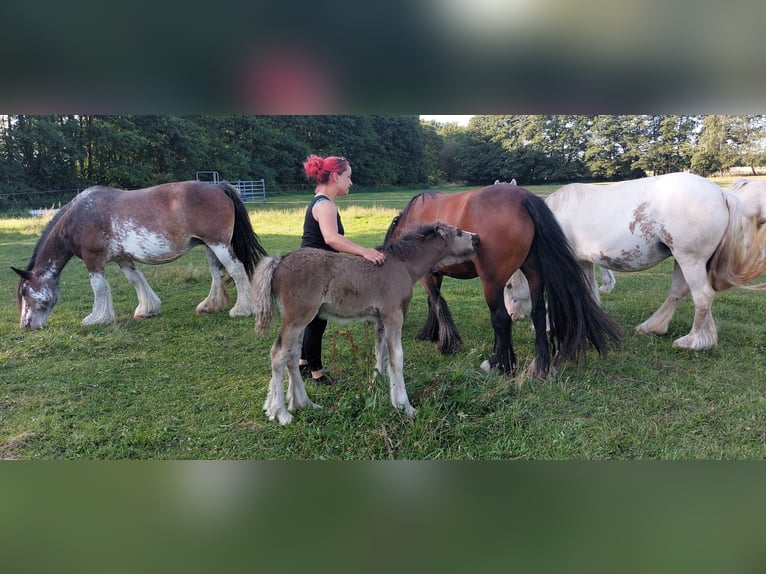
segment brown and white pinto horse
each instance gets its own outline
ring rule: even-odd
[[[635,328],[637,333],[664,335],[681,299],[691,292],[695,310],[691,332],[673,341],[673,347],[695,350],[714,348],[718,340],[711,309],[716,292],[731,288],[764,289],[766,285],[745,285],[766,270],[766,229],[763,225],[764,217],[763,192],[759,193],[757,184],[736,183],[728,193],[709,180],[690,173],[673,173],[605,185],[575,184],[564,186],[546,199],[570,242],[596,297],[598,293],[594,277],[594,266],[598,265],[625,272],[643,271],[673,256],[674,266],[669,294],[662,305],[646,320]],[[516,276],[509,284],[508,306],[523,314],[525,291],[523,277]]]
[[[209,294],[197,307],[197,313],[220,312],[228,303],[225,282],[227,272],[237,287],[237,302],[228,314],[232,316],[250,316],[253,312],[249,279],[259,260],[266,254],[253,230],[248,213],[236,189],[228,184],[187,181],[159,185],[145,189],[126,191],[100,186],[88,188],[59,210],[46,227],[36,245],[26,270],[13,269],[20,277],[17,292],[21,328],[37,329],[43,326],[59,298],[59,275],[72,256],[80,257],[88,270],[95,299],[91,313],[83,319],[82,325],[110,324],[115,318],[110,288],[104,274],[106,262],[115,261],[136,290],[139,303],[133,315],[138,318],[158,315],[161,302],[135,263],[162,264],[175,260],[197,245],[205,245],[213,279]]]
[[[515,371],[517,363],[511,336],[512,321],[504,305],[505,283],[518,268],[526,274],[532,293],[532,320],[536,327],[535,356],[528,373],[536,377],[546,376],[550,371],[552,354],[555,364],[583,357],[589,341],[599,353],[606,353],[609,343],[621,341],[621,329],[600,307],[590,290],[566,238],[552,213],[543,200],[523,188],[510,184],[498,184],[479,189],[451,194],[422,193],[412,198],[408,205],[392,222],[386,236],[386,244],[417,225],[428,222],[440,221],[480,233],[481,243],[474,258],[459,264],[439,267],[423,277],[421,282],[428,293],[429,315],[417,338],[436,341],[442,354],[458,351],[462,340],[440,291],[444,275],[464,280],[477,277],[481,279],[494,333],[494,353],[482,367],[508,373]],[[549,306],[551,328],[548,339],[545,328],[546,316],[545,299]]]

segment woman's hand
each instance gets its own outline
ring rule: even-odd
[[[376,265],[380,265],[384,263],[385,259],[385,254],[375,249],[369,248],[371,249],[365,249],[362,255],[364,258]]]

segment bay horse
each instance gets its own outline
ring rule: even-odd
[[[710,311],[715,293],[733,287],[762,290],[766,285],[746,286],[766,269],[766,231],[759,219],[761,196],[745,197],[743,191],[730,193],[707,179],[690,173],[674,173],[605,185],[570,184],[551,194],[546,200],[564,229],[587,276],[594,295],[598,297],[594,275],[594,265],[627,272],[646,270],[671,256],[675,259],[669,295],[655,313],[636,327],[636,333],[665,335],[680,300],[690,292],[696,309],[691,331],[673,342],[674,347],[695,350],[709,349],[717,344],[717,330]],[[524,278],[516,278],[510,304],[524,309]]]
[[[503,373],[514,373],[518,364],[512,343],[512,321],[504,305],[505,284],[517,268],[525,272],[532,292],[532,320],[537,329],[534,358],[527,373],[535,377],[547,376],[553,363],[583,358],[589,341],[600,354],[606,353],[610,342],[618,343],[622,336],[619,326],[602,310],[590,291],[567,240],[555,218],[543,200],[522,187],[502,183],[478,189],[450,194],[426,192],[416,195],[392,222],[387,232],[385,242],[393,241],[415,226],[438,220],[466,229],[479,230],[482,242],[474,257],[458,264],[440,266],[420,279],[428,294],[428,317],[417,338],[438,342],[439,351],[446,354],[458,351],[463,342],[440,290],[444,276],[462,279],[480,278],[494,333],[494,350],[488,361],[481,365],[486,370],[496,369]],[[551,320],[550,341],[544,328],[546,319],[545,298],[549,304]]]
[[[94,297],[93,311],[82,320],[83,325],[107,324],[113,322],[115,317],[110,287],[105,277],[105,264],[115,261],[136,291],[139,303],[134,312],[136,319],[159,314],[160,301],[135,263],[162,264],[175,260],[197,245],[205,245],[212,279],[209,295],[195,308],[197,313],[220,312],[228,303],[225,282],[227,272],[237,287],[237,301],[228,314],[232,316],[252,316],[249,278],[257,263],[266,253],[253,230],[248,213],[236,189],[227,183],[186,181],[163,184],[149,188],[127,191],[101,186],[87,188],[58,211],[45,228],[35,247],[27,268],[23,270],[12,268],[20,277],[17,290],[21,328],[38,329],[44,325],[59,298],[59,277],[64,267],[73,256],[80,258],[88,270]]]
[[[258,266],[253,279],[253,290],[257,333],[265,333],[274,322],[274,305],[278,303],[282,318],[281,330],[270,350],[272,375],[263,408],[269,419],[284,425],[292,421],[291,410],[316,405],[308,398],[299,369],[300,348],[303,330],[316,315],[339,323],[358,320],[375,322],[376,326],[376,369],[382,376],[387,370],[390,386],[390,396],[393,406],[404,410],[405,416],[412,417],[416,412],[409,401],[404,382],[401,331],[414,285],[421,276],[436,265],[460,261],[474,254],[479,241],[477,235],[439,222],[426,226],[422,226],[380,249],[387,255],[383,265],[374,265],[360,257],[312,248],[302,248],[281,256],[266,257]],[[288,375],[288,409],[285,405],[283,377],[286,368]]]

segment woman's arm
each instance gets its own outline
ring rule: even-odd
[[[357,244],[339,233],[337,225],[337,208],[331,201],[320,201],[313,206],[312,214],[318,223],[325,242],[331,247],[341,252],[361,256],[370,261],[376,264],[382,264],[385,260],[385,255],[381,252],[375,249],[367,248]]]

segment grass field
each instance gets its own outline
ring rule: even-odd
[[[672,265],[669,261],[642,273],[618,274],[616,291],[603,297],[604,308],[625,328],[625,343],[603,358],[590,352],[585,365],[566,365],[546,381],[516,379],[483,373],[478,367],[491,351],[492,333],[479,281],[445,280],[445,295],[465,341],[462,353],[441,357],[433,345],[413,338],[426,316],[425,291],[417,285],[404,328],[405,381],[417,415],[411,421],[392,408],[386,382],[373,379],[373,334],[369,324],[330,325],[324,341],[326,368],[347,382],[338,388],[307,388],[311,398],[325,408],[299,412],[287,428],[266,419],[261,408],[270,376],[269,349],[277,332],[257,338],[252,319],[231,319],[228,315],[196,316],[193,307],[207,295],[209,278],[204,250],[198,249],[168,265],[141,268],[163,302],[161,315],[150,320],[134,321],[135,293],[114,264],[107,267],[118,319],[111,326],[83,327],[79,323],[92,307],[92,294],[84,266],[75,258],[61,275],[61,299],[44,329],[32,333],[20,330],[14,294],[17,279],[8,266],[25,267],[45,222],[31,219],[0,219],[0,358],[0,458],[41,459],[751,459],[766,459],[766,301],[763,294],[737,290],[720,293],[712,307],[719,334],[719,347],[703,353],[672,349],[671,341],[690,330],[692,303],[684,300],[664,337],[634,335],[633,327],[651,314],[667,295]],[[369,247],[379,244],[391,219],[415,191],[353,194],[339,202],[348,237]],[[248,208],[256,230],[269,254],[297,248],[307,196],[281,196]],[[532,356],[532,336],[528,322],[514,328],[514,346],[523,368]],[[531,188],[543,196],[556,187]]]

